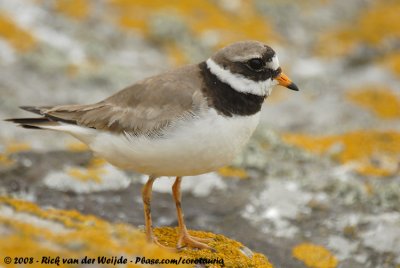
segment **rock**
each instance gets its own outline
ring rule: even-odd
[[[2,239],[0,250],[5,263],[11,260],[10,267],[40,267],[51,264],[66,267],[83,267],[87,264],[104,267],[115,267],[116,263],[122,267],[145,267],[149,264],[164,260],[187,262],[179,267],[258,267],[269,268],[273,267],[264,255],[251,252],[240,243],[220,235],[199,231],[189,231],[193,236],[211,238],[210,244],[217,252],[206,250],[184,249],[178,252],[171,251],[146,242],[145,234],[137,228],[127,224],[111,223],[93,216],[83,215],[76,211],[59,210],[50,208],[42,208],[33,203],[6,197],[0,197],[0,232]],[[155,228],[155,233],[161,243],[172,248],[176,245],[177,230],[169,227]],[[172,265],[160,264],[154,267],[172,267]]]

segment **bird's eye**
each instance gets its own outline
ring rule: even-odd
[[[256,58],[252,58],[254,59],[251,59],[247,62],[249,67],[252,69],[257,71],[261,70],[264,66],[264,61],[262,59]]]

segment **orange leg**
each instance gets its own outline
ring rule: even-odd
[[[148,242],[157,244],[159,246],[168,249],[172,249],[159,243],[156,237],[154,236],[152,223],[151,212],[151,206],[152,190],[152,186],[154,182],[157,177],[151,176],[150,176],[147,182],[144,186],[142,190],[142,197],[144,206],[145,226],[145,231]]]
[[[152,186],[156,178],[157,177],[150,176],[147,182],[144,186],[142,190],[142,197],[144,206],[145,226],[145,231],[148,242],[153,242],[155,237],[154,236],[152,228],[153,228],[152,224],[151,213],[151,206],[152,190]]]
[[[198,238],[190,236],[187,230],[184,220],[184,216],[181,205],[181,194],[180,189],[181,181],[181,177],[177,177],[172,187],[173,195],[176,205],[178,221],[178,225],[179,233],[178,237],[177,248],[180,249],[184,247],[184,245],[194,248],[205,249],[209,249],[214,251],[214,249],[203,243],[212,240],[210,239],[206,239]]]

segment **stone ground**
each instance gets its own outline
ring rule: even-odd
[[[307,0],[300,4],[295,1],[194,1],[189,4],[177,1],[168,6],[161,1],[154,1],[154,6],[144,1],[98,1],[0,0],[0,118],[29,115],[16,107],[23,105],[82,103],[95,102],[140,79],[187,62],[195,62],[206,57],[219,46],[240,39],[257,39],[271,44],[278,51],[283,69],[302,90],[295,93],[278,87],[264,105],[261,124],[249,144],[232,166],[213,173],[183,179],[183,205],[188,226],[192,229],[219,233],[241,242],[254,251],[264,253],[275,267],[398,267],[400,263],[400,172],[400,84],[400,31],[396,17],[400,9],[396,1],[371,1]],[[77,210],[110,221],[142,226],[143,218],[140,190],[145,180],[141,175],[118,170],[92,155],[81,145],[66,135],[22,129],[0,121],[0,195],[32,201],[42,207]],[[173,179],[161,178],[155,183],[153,213],[156,226],[173,226],[177,224],[170,189]],[[324,255],[336,261],[324,262]]]

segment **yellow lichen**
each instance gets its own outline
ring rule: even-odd
[[[15,162],[9,158],[8,155],[4,154],[0,154],[0,165],[3,166],[9,166],[13,164]]]
[[[147,242],[143,233],[135,228],[125,224],[112,224],[92,216],[86,216],[74,211],[67,211],[52,209],[44,210],[32,203],[0,196],[0,210],[10,208],[15,212],[0,215],[0,229],[7,230],[2,236],[2,243],[0,243],[0,252],[5,256],[9,256],[13,259],[17,257],[26,256],[34,258],[32,263],[24,265],[11,264],[6,267],[44,267],[41,261],[43,256],[67,258],[76,258],[80,260],[86,256],[97,259],[98,256],[124,256],[134,261],[127,263],[125,267],[147,267],[147,266],[134,263],[136,256],[142,256],[159,259],[166,258],[180,258],[177,254],[168,251]],[[161,265],[157,267],[176,267],[176,265]],[[61,265],[61,267],[76,267],[76,265]],[[116,267],[110,264],[101,267]],[[30,217],[39,219],[33,222]],[[15,213],[20,216],[14,217]]]
[[[391,0],[382,0],[380,1],[372,1],[370,6],[365,11],[361,12],[358,18],[356,18],[354,22],[349,22],[345,25],[341,26],[339,30],[329,31],[325,32],[317,46],[317,50],[322,54],[331,55],[343,55],[349,53],[356,46],[361,43],[364,43],[374,47],[379,47],[385,40],[395,39],[400,37],[400,25],[398,22],[398,14],[400,14],[400,5],[399,1]]]
[[[100,183],[102,181],[101,176],[102,175],[104,174],[104,170],[100,169],[90,169],[84,170],[76,168],[70,168],[67,173],[68,173],[68,175],[79,180],[84,181],[92,181]]]
[[[357,89],[350,91],[347,95],[350,100],[373,111],[377,115],[382,118],[388,119],[395,118],[400,118],[400,100],[396,94],[390,89],[385,87],[381,87],[377,86],[373,87],[365,87],[361,90]]]
[[[68,76],[70,77],[74,77],[78,75],[80,70],[80,66],[76,64],[68,64],[65,68],[65,70]]]
[[[221,8],[212,1],[197,0],[187,1],[172,0],[172,1],[155,0],[151,1],[141,0],[134,1],[124,0],[110,0],[111,7],[118,10],[120,16],[118,20],[120,26],[125,28],[138,30],[147,35],[149,31],[150,18],[162,11],[168,13],[172,12],[180,16],[189,29],[195,36],[200,37],[209,31],[213,31],[218,39],[217,46],[220,47],[237,40],[247,39],[266,40],[270,41],[277,38],[270,25],[261,15],[259,15],[250,1],[242,1],[239,8],[233,12]]]
[[[227,238],[221,235],[200,231],[189,231],[190,234],[196,237],[209,239],[211,240],[207,244],[215,249],[216,253],[209,250],[195,250],[187,248],[184,249],[178,254],[184,257],[193,259],[200,258],[206,258],[211,260],[216,259],[224,261],[224,266],[220,264],[216,264],[210,267],[247,267],[268,268],[273,267],[266,257],[263,254],[255,253],[250,257],[246,256],[241,250],[244,246],[238,242]],[[175,247],[177,242],[177,228],[162,227],[164,228],[155,228],[155,234],[161,243],[169,247]]]
[[[138,9],[137,12],[137,16],[131,17],[133,16],[123,15],[119,18],[118,24],[122,27],[126,29],[134,29],[141,32],[142,33],[147,35],[149,31],[148,26],[149,28],[149,25],[146,18],[143,13],[141,13]]]
[[[4,14],[0,13],[0,38],[4,39],[13,47],[17,50],[22,52],[26,52],[33,49],[36,44],[36,40],[27,30],[23,29],[14,22],[13,19]]]
[[[0,165],[8,167],[15,163],[14,162],[10,157],[11,157],[11,154],[20,152],[25,151],[27,151],[31,149],[31,145],[27,143],[15,142],[10,142],[4,146],[4,150],[1,152],[0,153]]]
[[[66,145],[67,150],[74,152],[85,152],[89,150],[88,146],[85,144],[81,142],[71,142]]]
[[[165,48],[169,57],[175,65],[181,65],[187,62],[187,57],[184,53],[182,49],[180,48],[175,44],[171,43],[172,44],[167,44]]]
[[[105,159],[97,157],[93,157],[90,161],[88,165],[88,168],[99,168],[105,165],[106,163],[107,165],[107,161]]]
[[[97,260],[97,256],[124,256],[135,262],[136,256],[144,256],[149,259],[177,259],[181,257],[187,259],[206,258],[223,260],[225,267],[244,267],[273,268],[266,257],[261,254],[255,253],[251,256],[247,256],[239,250],[244,246],[238,242],[229,239],[221,235],[197,231],[188,231],[194,236],[213,239],[208,243],[217,251],[185,249],[177,253],[167,250],[146,242],[144,234],[135,228],[125,224],[110,223],[93,216],[83,215],[78,212],[53,209],[43,209],[32,203],[5,197],[0,197],[0,210],[11,208],[13,212],[0,215],[0,229],[7,230],[3,233],[0,251],[4,256],[17,257],[24,255],[34,258],[34,262],[25,266],[11,264],[6,267],[44,267],[41,263],[42,256],[69,258],[77,258],[81,260],[85,255]],[[177,240],[177,231],[174,227],[155,228],[155,233],[161,243],[170,247],[175,247]],[[128,262],[126,267],[143,267],[145,266]],[[160,265],[159,267],[176,267],[176,265]],[[181,265],[178,267],[193,267],[193,265]],[[62,267],[77,267],[72,265],[62,265]],[[217,264],[208,267],[222,267]],[[116,267],[111,265],[101,267]],[[32,220],[33,216],[38,220]]]
[[[303,243],[294,247],[292,251],[293,256],[297,259],[303,262],[307,267],[312,268],[333,268],[337,267],[338,263],[337,259],[330,251],[325,248],[321,246],[308,243]]]
[[[394,53],[390,53],[386,54],[382,60],[382,63],[386,66],[392,70],[395,75],[400,76],[400,53],[398,52]]]
[[[31,145],[27,143],[23,142],[10,142],[10,143],[6,145],[6,149],[5,150],[6,154],[11,154],[20,152],[24,151],[28,151],[31,150]]]
[[[400,150],[400,133],[393,131],[377,131],[365,130],[346,133],[340,135],[318,136],[299,134],[284,134],[282,137],[285,142],[295,145],[313,153],[322,154],[330,154],[333,158],[341,163],[350,165],[359,173],[364,175],[381,176],[389,176],[399,174]]]
[[[241,179],[245,179],[248,178],[248,174],[247,174],[246,170],[242,169],[243,168],[231,167],[227,166],[219,169],[218,168],[218,172],[221,176],[228,177],[236,177]]]
[[[102,182],[102,175],[104,175],[108,172],[102,167],[106,164],[106,160],[99,158],[95,157],[91,159],[91,160],[85,169],[81,168],[71,168],[67,170],[68,175],[79,180],[84,181],[91,181],[98,182],[98,183]]]
[[[89,13],[89,1],[87,0],[58,0],[54,3],[56,3],[55,9],[59,12],[65,15],[75,19],[82,19],[86,17]]]

